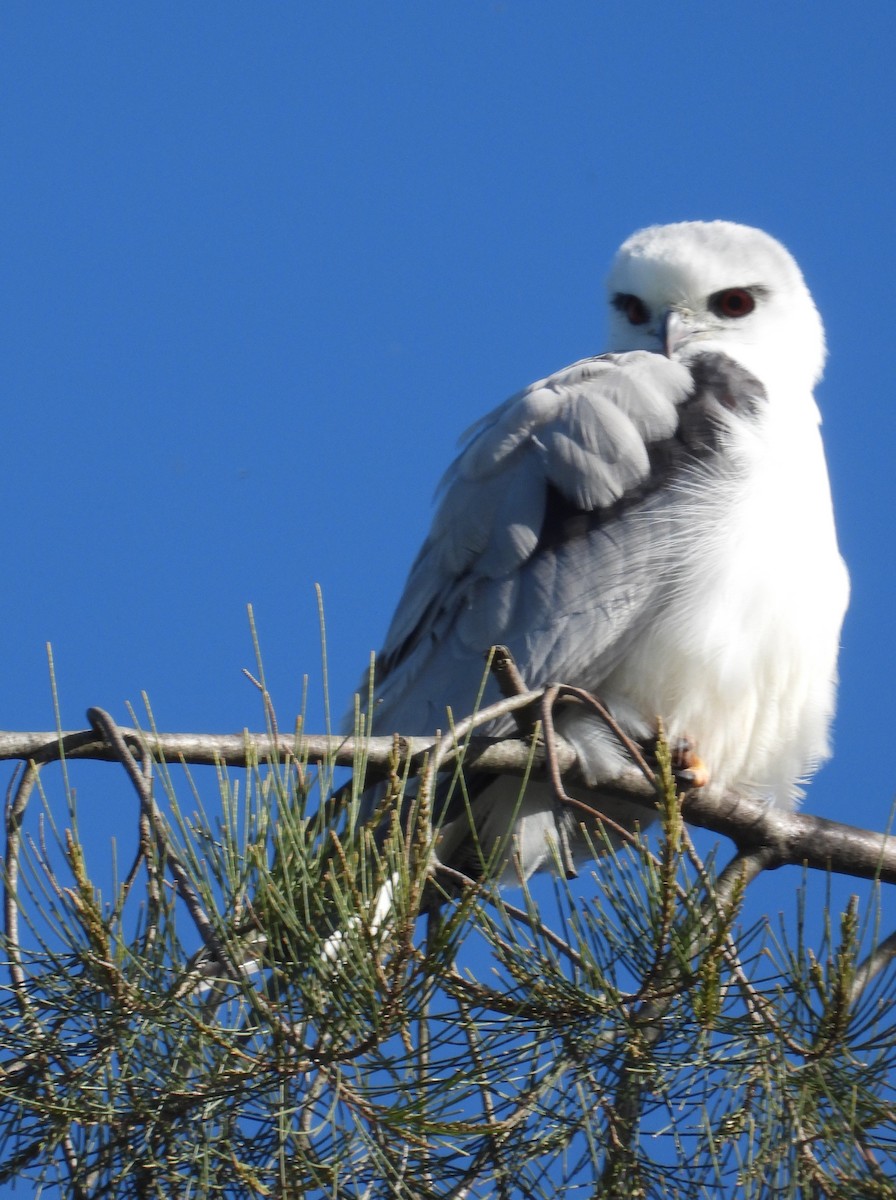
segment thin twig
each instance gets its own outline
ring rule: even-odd
[[[493,1166],[493,1177],[498,1189],[498,1194],[501,1200],[510,1200],[510,1191],[508,1185],[508,1169],[503,1159],[500,1135],[497,1128],[498,1124],[491,1092],[489,1075],[482,1057],[480,1045],[475,1024],[471,1017],[469,1007],[464,997],[458,994],[455,998],[461,1015],[462,1025],[467,1041],[474,1074],[481,1099],[486,1125],[486,1137],[491,1147]]]
[[[478,890],[482,898],[492,903],[515,921],[524,925],[540,936],[571,961],[577,968],[584,969],[585,965],[581,956],[550,928],[538,921],[527,912],[509,903],[503,897],[493,901],[487,891],[483,891],[480,884],[461,872],[437,861],[434,868],[436,875],[444,875],[465,889],[474,888]]]
[[[629,1044],[621,1069],[618,1087],[608,1111],[610,1119],[610,1144],[605,1161],[602,1181],[606,1186],[616,1185],[625,1173],[640,1116],[643,1094],[652,1082],[644,1071],[643,1058],[645,1048],[656,1046],[663,1037],[665,1016],[676,993],[676,985],[682,976],[682,964],[696,952],[698,931],[694,931],[686,953],[669,951],[661,975],[651,992],[635,1009],[630,1018],[637,1035]],[[725,867],[702,906],[699,934],[705,932],[707,920],[730,905],[733,895],[765,870],[771,858],[771,853],[760,848],[749,853],[738,853]]]
[[[803,1055],[804,1049],[773,1016],[774,1004],[769,998],[761,995],[749,979],[740,960],[740,955],[733,937],[728,932],[721,947],[730,975],[739,987],[750,1021],[756,1026],[763,1026],[782,1044],[795,1055]],[[716,883],[710,877],[702,860],[698,854],[686,826],[682,826],[681,837],[688,857],[694,866],[708,899],[717,900]],[[727,919],[722,904],[716,903],[716,917],[720,922]],[[757,858],[757,867],[761,860]],[[751,874],[750,879],[757,877]]]
[[[242,977],[207,914],[185,866],[170,844],[164,821],[153,796],[152,760],[143,743],[137,742],[142,757],[139,765],[123,732],[108,713],[98,708],[88,710],[88,718],[113,748],[134,786],[155,838],[173,878],[178,892],[185,905],[210,956],[232,980],[237,980]]]
[[[256,678],[248,669],[244,668],[243,675],[258,689],[261,694],[270,735],[274,744],[279,743],[279,728],[271,696],[263,681]]]
[[[531,692],[507,647],[499,645],[492,648],[489,658],[489,665],[503,697],[507,698],[523,696]],[[537,701],[513,711],[514,721],[521,737],[529,739],[537,735],[540,718],[540,713]]]
[[[21,828],[27,806],[40,772],[40,763],[30,762],[24,772],[12,796],[7,796],[6,817],[6,850],[4,887],[5,929],[7,946],[10,957],[10,972],[12,983],[24,1012],[29,1013],[31,1009],[25,988],[26,979],[21,960],[18,893]]]
[[[560,699],[572,699],[595,712],[616,738],[649,783],[654,785],[656,781],[654,772],[645,759],[641,748],[621,727],[606,707],[593,695],[584,689],[562,684],[555,684],[545,690],[543,705],[553,708]]]
[[[877,945],[872,953],[857,967],[850,994],[850,1005],[855,1004],[875,977],[889,965],[896,957],[896,930],[885,939]]]
[[[602,810],[571,795],[564,786],[559,750],[563,743],[556,733],[553,711],[557,701],[568,695],[579,700],[578,689],[567,689],[557,684],[546,688],[542,697],[541,716],[548,776],[555,800],[555,823],[559,840],[558,848],[562,865],[567,878],[574,878],[577,873],[573,856],[568,841],[568,833],[562,818],[562,809],[574,809],[586,815],[598,827],[602,826],[626,844],[637,846],[638,840],[633,832],[612,819]],[[626,744],[630,741],[605,709],[595,701],[598,715],[606,715],[609,726]],[[655,797],[654,782],[650,769],[644,762],[642,771]]]

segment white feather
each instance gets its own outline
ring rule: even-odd
[[[610,356],[584,360],[533,385],[478,422],[443,482],[440,508],[408,581],[383,649],[374,724],[379,732],[428,733],[445,726],[445,709],[468,712],[481,683],[484,655],[495,641],[508,643],[529,686],[560,680],[597,692],[632,736],[649,737],[660,717],[671,737],[688,737],[710,772],[712,786],[794,804],[802,782],[829,753],[828,732],[834,708],[839,632],[848,597],[847,574],[838,550],[814,389],[825,354],[822,323],[795,261],[777,241],[757,230],[724,222],[695,222],[645,229],[623,244],[609,272]],[[554,802],[547,787],[531,787],[520,807],[517,782],[498,780],[473,801],[478,833],[486,847],[512,834],[523,875],[553,862]],[[625,759],[598,719],[577,709],[559,721],[594,785],[614,774]],[[733,396],[717,390],[701,401],[695,381],[708,354],[730,365]],[[466,814],[443,831],[439,852],[451,858],[470,839]],[[728,289],[744,289],[756,306],[741,316],[726,315],[719,298]],[[670,320],[675,329],[675,350],[663,353]],[[614,818],[633,823],[635,815],[613,808]],[[616,300],[636,296],[643,309]]]

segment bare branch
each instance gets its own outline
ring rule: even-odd
[[[507,698],[523,695],[529,690],[524,679],[507,647],[501,645],[493,647],[489,657],[489,667],[494,676],[502,695]],[[521,738],[532,738],[537,734],[540,712],[537,702],[533,703],[514,712],[514,719]]]
[[[896,932],[893,932],[877,945],[872,953],[857,968],[850,995],[850,1004],[854,1006],[869,985],[889,964],[896,956]]]
[[[288,760],[352,767],[363,757],[371,774],[419,770],[424,758],[437,747],[441,765],[462,755],[465,766],[486,772],[550,777],[545,747],[514,738],[500,739],[474,736],[462,741],[471,727],[539,701],[543,690],[508,698],[461,722],[449,737],[378,737],[359,739],[344,737],[239,733],[227,735],[148,732],[119,726],[123,739],[142,746],[156,759],[197,765],[240,766]],[[691,824],[727,836],[743,851],[763,850],[767,869],[792,864],[896,884],[896,838],[802,813],[785,812],[761,801],[729,793],[719,797],[709,789],[694,789],[684,798],[683,817]],[[58,758],[118,761],[116,749],[92,730],[63,732],[0,732],[0,759],[45,762]],[[655,811],[656,790],[635,767],[601,783],[597,792]],[[552,754],[557,769],[569,784],[583,785],[573,748],[555,736]]]

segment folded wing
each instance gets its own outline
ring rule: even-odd
[[[530,687],[558,679],[596,690],[662,601],[656,593],[667,587],[681,550],[674,512],[702,464],[725,453],[726,433],[734,423],[754,416],[765,399],[761,385],[743,369],[721,355],[702,355],[687,365],[644,351],[586,359],[530,386],[477,423],[467,434],[463,450],[445,475],[432,528],[412,568],[377,663],[374,732],[429,733],[444,726],[447,706],[458,716],[470,712],[482,682],[487,650],[498,642],[510,647]]]

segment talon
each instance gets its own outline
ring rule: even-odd
[[[692,742],[687,736],[676,739],[670,746],[672,762],[672,768],[678,781],[688,788],[703,788],[710,782],[710,774],[705,764],[696,752]]]

